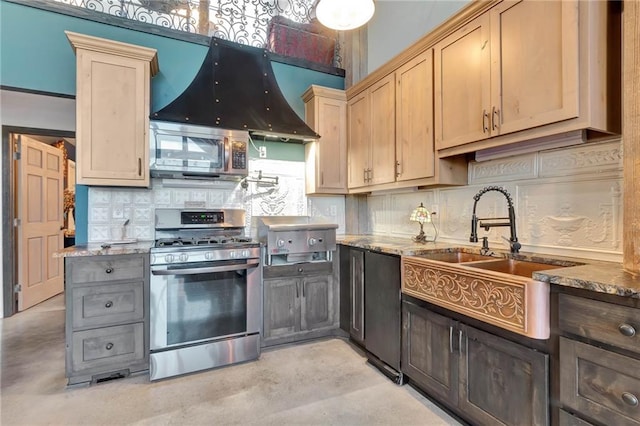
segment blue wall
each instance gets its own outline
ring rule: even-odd
[[[65,30],[158,49],[159,72],[152,80],[152,111],[162,108],[183,92],[198,71],[209,46],[119,27],[0,0],[0,85],[75,96],[76,76],[76,58],[65,34]],[[344,78],[287,64],[273,62],[274,75],[286,99],[299,116],[304,117],[304,104],[301,98],[302,93],[312,84],[340,89],[344,88]],[[76,243],[87,242],[87,187],[79,185],[76,191]],[[301,145],[272,142],[263,142],[275,148],[270,150],[270,159],[299,159],[303,161],[305,148]]]

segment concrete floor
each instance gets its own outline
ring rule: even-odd
[[[343,339],[330,339],[265,351],[257,361],[151,383],[146,374],[89,386],[83,385],[67,387],[64,369],[64,299],[60,295],[22,313],[1,320],[0,421],[1,425],[142,424],[205,424],[280,425],[284,424],[397,425],[459,425],[456,421],[408,386],[397,386],[368,364],[362,354]]]

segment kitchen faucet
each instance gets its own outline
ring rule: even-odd
[[[513,201],[509,193],[505,188],[496,186],[489,186],[480,190],[474,197],[474,203],[471,224],[471,229],[470,242],[478,242],[477,228],[478,226],[482,227],[487,231],[493,227],[510,227],[510,237],[508,241],[510,246],[511,253],[518,253],[521,245],[518,241],[516,233],[515,211],[513,205]],[[508,208],[508,218],[477,218],[476,211],[477,204],[482,195],[490,191],[497,191],[504,195],[507,200]],[[488,221],[494,221],[496,220],[507,220],[507,222],[485,222]],[[483,242],[483,248],[486,244],[486,238]]]

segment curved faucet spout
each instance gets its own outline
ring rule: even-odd
[[[509,192],[505,188],[497,186],[489,186],[482,189],[473,197],[474,201],[471,224],[470,242],[478,242],[477,229],[478,225],[484,228],[488,231],[491,227],[495,227],[510,226],[510,251],[513,253],[518,253],[521,246],[518,242],[516,231],[515,208],[514,210],[513,201]],[[491,191],[499,192],[505,196],[508,206],[508,218],[487,218],[479,219],[476,214],[477,203],[484,194]],[[494,220],[496,219],[508,219],[508,222],[480,222],[483,220]]]

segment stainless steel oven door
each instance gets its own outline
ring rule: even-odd
[[[259,259],[249,259],[183,264],[155,265],[151,266],[150,299],[150,350],[156,350],[182,346],[194,343],[245,335],[259,332],[262,313],[261,285],[262,273]]]

